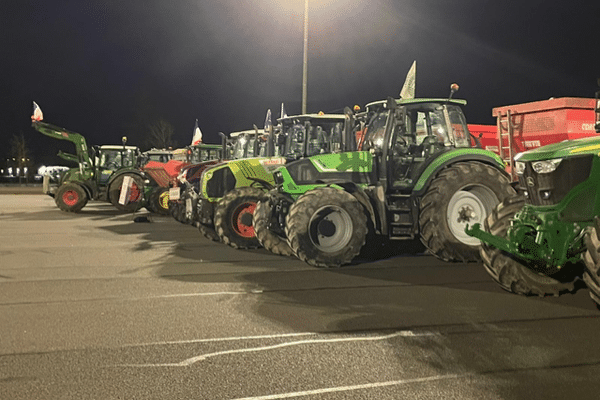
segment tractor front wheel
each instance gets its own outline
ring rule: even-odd
[[[77,213],[88,203],[88,197],[84,189],[79,185],[72,183],[65,183],[59,187],[54,198],[55,202],[59,209],[66,212],[72,212]]]
[[[253,220],[253,224],[258,241],[264,248],[277,255],[289,256],[293,256],[294,254],[287,242],[287,239],[281,236],[269,229],[270,223],[272,205],[270,199],[266,197],[259,201],[254,212]]]
[[[149,197],[149,206],[153,212],[163,215],[169,215],[169,189],[164,187],[156,187],[152,192]]]
[[[576,276],[575,269],[567,267],[557,274],[550,276],[536,272],[533,268],[528,267],[524,261],[520,261],[507,253],[487,244],[482,244],[481,255],[486,272],[506,291],[527,296],[535,295],[541,297],[550,295],[557,296],[563,292],[571,292],[575,290],[575,283]],[[506,237],[511,221],[516,213],[524,207],[524,198],[518,194],[504,200],[488,217],[485,222],[485,230],[495,236]]]
[[[215,229],[222,242],[235,248],[245,249],[256,248],[261,246],[256,236],[253,224],[253,214],[258,202],[265,194],[262,190],[252,187],[243,187],[232,190],[225,195],[218,203],[215,210]]]
[[[600,236],[600,219],[595,216],[593,225],[587,228],[584,238],[586,249],[583,258],[585,265],[585,271],[583,275],[583,278],[589,289],[590,296],[600,309]]]
[[[479,261],[480,240],[466,234],[465,229],[467,225],[481,224],[496,206],[506,198],[515,194],[514,190],[510,185],[509,178],[494,167],[478,162],[459,162],[442,170],[433,180],[421,200],[419,220],[421,239],[423,243],[434,256],[445,261],[460,262]]]
[[[367,218],[362,205],[354,196],[342,190],[325,187],[308,191],[293,203],[286,218],[286,233],[289,245],[298,258],[312,266],[321,267],[337,267],[349,263],[358,255],[366,240],[367,230]]]
[[[212,241],[220,241],[220,238],[213,227],[205,225],[201,223],[198,223],[197,226],[200,233],[206,238]]]

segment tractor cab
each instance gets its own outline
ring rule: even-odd
[[[95,147],[96,153],[95,159],[98,181],[99,185],[106,185],[109,181],[111,175],[116,171],[123,168],[135,168],[140,152],[138,148],[134,146],[103,145]]]
[[[364,136],[359,147],[374,154],[378,160],[379,170],[385,173],[390,187],[411,189],[426,167],[442,153],[458,148],[471,148],[471,141],[466,122],[461,106],[467,103],[463,100],[433,99],[416,99],[398,100],[391,99],[367,104],[367,122]]]
[[[341,151],[345,119],[343,115],[339,114],[327,114],[319,113],[285,117],[278,120],[281,130],[277,140],[280,153],[284,154],[287,159],[294,160],[319,154],[337,152]],[[284,145],[286,149],[282,151]]]

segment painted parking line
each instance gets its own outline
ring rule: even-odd
[[[136,364],[120,364],[116,366],[125,367],[136,367],[140,368],[149,367],[187,367],[210,358],[226,355],[247,353],[267,351],[286,347],[330,343],[355,342],[380,341],[398,337],[432,336],[437,334],[430,332],[417,333],[404,330],[385,335],[374,336],[316,339],[311,339],[288,342],[271,345],[248,348],[227,350],[195,356],[176,363],[158,363]],[[281,336],[273,335],[273,339]],[[315,333],[305,333],[311,335]]]
[[[458,379],[473,376],[475,374],[447,374],[420,378],[416,378],[372,383],[357,385],[334,387],[310,390],[306,391],[292,392],[269,395],[230,399],[233,400],[265,400],[282,399],[300,397],[315,395],[320,395],[328,393],[345,392],[359,390],[371,389],[384,387],[397,386],[408,384],[417,383],[437,381],[449,379]]]

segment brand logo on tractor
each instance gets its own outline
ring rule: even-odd
[[[535,182],[533,178],[532,177],[528,177],[526,180],[528,186],[532,187],[535,186]]]

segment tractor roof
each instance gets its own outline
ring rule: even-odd
[[[139,149],[135,146],[112,145],[102,145],[98,147],[103,150],[121,150],[125,149],[128,150],[132,150],[134,151]]]
[[[432,103],[448,103],[458,105],[466,105],[467,101],[463,99],[458,99],[426,98],[413,98],[411,99],[395,99],[397,105],[403,105],[417,104]],[[387,100],[382,100],[369,103],[364,107],[367,109],[372,108],[383,107],[387,104]]]
[[[345,119],[344,114],[334,114],[316,113],[311,114],[305,114],[289,116],[284,117],[277,120],[279,122],[298,121],[298,120],[302,121],[309,120],[320,120],[318,119],[327,120],[336,119],[342,121]]]

